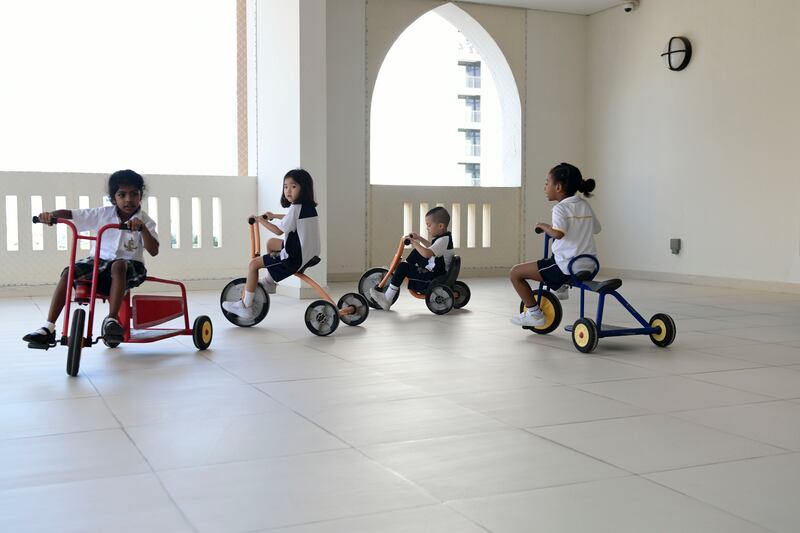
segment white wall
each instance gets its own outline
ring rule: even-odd
[[[587,137],[587,169],[598,177],[597,196],[593,203],[605,225],[600,248],[603,265],[652,272],[800,283],[799,146],[800,42],[800,4],[794,0],[668,0],[643,0],[640,8],[629,15],[616,8],[588,18]],[[674,35],[685,35],[693,42],[694,56],[686,71],[669,73],[659,56],[668,39]],[[670,254],[669,237],[683,238],[681,255]]]
[[[327,283],[327,191],[328,159],[327,146],[329,135],[327,127],[327,0],[289,0],[278,2],[261,0],[256,3],[257,19],[257,88],[258,202],[259,210],[286,211],[280,206],[283,178],[288,170],[303,166],[313,177],[316,198],[319,204],[320,235],[322,243],[321,264],[307,273],[323,286]],[[298,278],[290,277],[278,289],[285,293],[298,296],[301,283]]]
[[[330,274],[362,272],[366,267],[366,237],[367,233],[366,120],[366,0],[336,0],[336,9],[327,9],[327,50],[328,170],[328,184],[327,206],[330,223],[328,227],[328,270]]]
[[[586,39],[587,17],[535,11],[527,11],[527,81],[526,146],[524,218],[524,260],[530,260],[542,257],[542,238],[531,231],[537,222],[550,221],[552,205],[544,197],[543,188],[548,170],[562,161],[570,162],[583,170],[592,170],[585,166],[585,101],[587,56]]]
[[[549,219],[550,207],[540,193],[546,171],[559,161],[566,160],[582,164],[585,160],[584,154],[586,55],[586,17],[466,3],[456,4],[478,21],[491,34],[510,65],[520,95],[523,114],[522,172],[526,198],[515,195],[525,208],[525,220],[519,222],[526,239],[516,242],[520,258],[532,259],[540,255],[540,239],[530,231],[536,221]],[[329,271],[333,279],[349,278],[367,268],[367,245],[369,232],[366,211],[369,188],[366,168],[369,157],[365,140],[369,130],[368,106],[378,71],[389,48],[406,27],[423,14],[443,3],[435,0],[371,0],[367,6],[364,0],[337,0],[336,9],[327,9],[329,172],[331,179],[327,202],[330,212]]]

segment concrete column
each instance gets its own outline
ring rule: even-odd
[[[297,167],[304,167],[313,176],[318,207],[322,244],[322,263],[306,272],[322,286],[327,286],[327,107],[326,0],[256,0],[256,86],[258,207],[260,211],[286,211],[280,205],[283,177],[288,170]],[[292,277],[279,284],[279,293],[299,297],[312,297],[316,294],[309,287],[302,288],[299,279]]]

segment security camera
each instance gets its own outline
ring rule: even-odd
[[[633,11],[634,9],[638,7],[639,3],[639,0],[630,0],[632,1],[627,1],[622,3],[622,6],[625,13],[629,13]]]

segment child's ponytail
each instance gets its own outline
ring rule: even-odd
[[[582,179],[578,187],[578,191],[584,194],[585,197],[592,197],[592,192],[596,187],[596,181],[592,178],[588,178],[586,179]]]

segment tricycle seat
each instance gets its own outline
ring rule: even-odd
[[[442,275],[435,278],[431,281],[431,285],[438,284],[442,284],[452,288],[458,278],[460,272],[461,260],[460,256],[454,255],[451,262],[450,269]]]
[[[320,263],[322,261],[321,260],[318,256],[314,256],[304,265],[301,268],[297,273],[300,274],[304,274],[305,270],[314,266]]]
[[[594,292],[605,294],[610,293],[620,288],[623,284],[621,279],[611,279],[603,281],[586,281],[581,283],[590,290]]]

